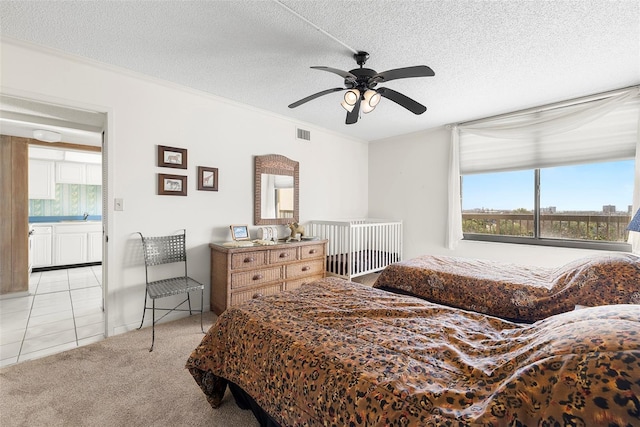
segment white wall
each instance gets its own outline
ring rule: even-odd
[[[436,129],[373,142],[369,147],[369,213],[371,217],[393,218],[404,221],[404,259],[424,254],[430,254],[491,259],[524,264],[547,266],[558,266],[574,259],[598,253],[599,251],[487,242],[462,241],[455,250],[449,250],[446,246],[446,235],[448,206],[448,172],[450,141],[450,131],[442,127]]]
[[[300,221],[367,216],[368,145],[363,141],[355,140],[304,124],[297,124],[311,131],[312,142],[295,141],[295,123],[286,118],[177,86],[113,68],[21,44],[5,42],[1,44],[1,88],[3,93],[108,113],[108,215],[109,239],[107,298],[109,334],[123,332],[137,326],[141,315],[145,289],[139,237],[134,232],[155,235],[186,228],[190,275],[206,285],[205,306],[209,301],[209,242],[229,240],[228,224],[253,224],[253,155],[280,154],[300,162]],[[156,196],[156,173],[175,173],[188,175],[188,197]],[[158,144],[188,149],[188,170],[156,168],[156,148]],[[196,166],[219,167],[219,192],[196,191]],[[115,197],[124,199],[124,211],[113,212],[113,201]]]

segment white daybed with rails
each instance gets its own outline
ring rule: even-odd
[[[327,250],[326,269],[328,275],[341,277],[350,280],[355,277],[383,270],[387,266],[396,262],[402,261],[403,236],[402,221],[396,221],[380,219],[359,219],[355,220],[333,221],[314,220],[309,222],[305,234],[328,240]]]

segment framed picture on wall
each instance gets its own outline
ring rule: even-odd
[[[247,225],[230,225],[231,234],[234,241],[249,240],[250,240],[250,237]]]
[[[211,191],[218,191],[218,168],[212,168],[208,167],[198,166],[197,170],[198,190]]]
[[[183,169],[187,169],[187,150],[180,148],[158,145],[157,160],[157,165],[160,167],[166,167]]]
[[[187,176],[179,175],[162,174],[158,174],[158,195],[164,195],[187,196]]]

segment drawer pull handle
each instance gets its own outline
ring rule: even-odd
[[[285,258],[289,256],[289,254],[287,253],[280,253],[279,257],[281,258]]]
[[[258,274],[254,276],[253,276],[252,280],[259,280],[263,278],[263,275],[259,274]]]
[[[263,296],[261,293],[256,293],[251,297],[254,299],[259,298]]]
[[[314,254],[318,251],[315,249],[311,249],[309,252],[309,254]]]
[[[250,263],[255,261],[256,260],[252,257],[248,257],[244,259],[245,264],[246,263]]]
[[[310,267],[308,266],[304,266],[303,268],[302,266],[302,271],[306,271],[310,270]]]

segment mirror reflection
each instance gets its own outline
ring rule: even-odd
[[[287,218],[293,218],[294,214],[294,183],[293,176],[278,175],[272,174],[263,174],[261,176],[262,183],[261,212],[262,219]]]
[[[290,222],[297,222],[299,218],[299,163],[281,155],[265,155],[263,156],[255,156],[255,170],[254,205],[255,225],[284,225]]]

